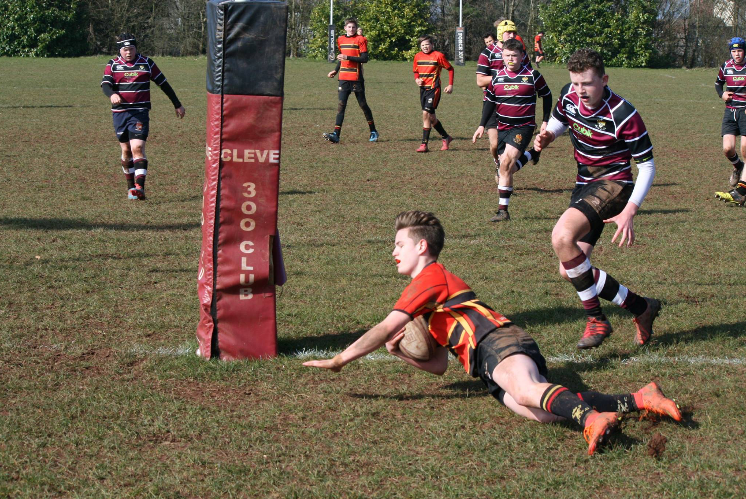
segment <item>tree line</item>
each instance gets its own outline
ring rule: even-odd
[[[733,36],[746,36],[746,0],[462,0],[463,10],[459,11],[459,0],[333,0],[333,21],[338,33],[343,33],[342,24],[345,17],[356,17],[369,40],[371,58],[382,60],[409,60],[417,50],[417,38],[426,33],[434,36],[436,47],[452,60],[455,54],[455,30],[461,16],[466,34],[465,57],[475,61],[483,47],[483,35],[495,32],[495,23],[505,18],[515,22],[529,52],[533,50],[533,36],[541,30],[545,32],[544,47],[549,62],[563,62],[578,47],[591,47],[600,51],[610,66],[637,67],[683,67],[716,66],[728,57],[727,40]],[[0,13],[0,56],[65,57],[116,53],[115,37],[123,31],[136,34],[142,52],[153,55],[195,56],[206,54],[206,32],[205,0],[4,0]],[[286,0],[288,6],[287,57],[326,58],[330,0]]]

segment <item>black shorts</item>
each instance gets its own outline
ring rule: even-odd
[[[577,185],[571,195],[570,207],[580,210],[590,222],[591,229],[580,241],[585,242],[594,246],[601,235],[605,224],[603,220],[611,218],[619,214],[626,206],[634,188],[634,184],[615,181],[601,180],[582,185]]]
[[[149,110],[134,110],[132,111],[113,112],[113,123],[116,136],[121,143],[126,143],[133,139],[146,141],[149,131]]]
[[[358,93],[365,93],[364,81],[355,81],[339,80],[338,82],[339,84],[338,89],[341,100],[344,93],[346,99],[351,92]]]
[[[548,373],[546,362],[533,338],[521,328],[513,324],[509,324],[488,334],[479,342],[476,353],[477,371],[480,378],[486,385],[490,394],[503,403],[504,390],[492,379],[492,373],[499,363],[509,356],[517,354],[523,354],[528,356],[536,363],[539,373],[546,378]]]
[[[543,57],[544,56],[544,52],[542,51],[535,51],[535,56],[539,57]]]
[[[502,155],[505,150],[507,143],[519,149],[521,154],[525,151],[531,141],[535,127],[533,126],[523,126],[514,128],[506,130],[498,130],[498,154]]]
[[[721,129],[721,136],[728,135],[746,135],[746,110],[742,108],[733,109],[725,108]]]
[[[441,93],[441,87],[436,87],[428,89],[424,87],[420,87],[420,98],[422,110],[434,115],[436,110],[439,104]]]

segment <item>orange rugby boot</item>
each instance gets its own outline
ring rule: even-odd
[[[610,335],[613,330],[609,320],[602,320],[595,317],[589,317],[586,326],[584,333],[577,345],[577,349],[583,349],[594,348],[600,346],[604,339]]]
[[[428,148],[427,144],[423,143],[422,142],[416,151],[416,152],[423,153],[428,152]]]
[[[657,383],[651,382],[637,392],[642,398],[642,406],[637,409],[644,409],[659,415],[668,416],[677,421],[682,421],[682,415],[678,406],[673,400],[666,397]]]
[[[588,455],[593,455],[599,445],[603,444],[606,440],[607,436],[618,426],[618,417],[616,413],[608,412],[601,413],[595,412],[587,416],[583,433],[584,438],[589,445],[588,451]]]
[[[662,307],[661,301],[651,298],[644,297],[648,306],[644,313],[634,318],[633,321],[635,323],[636,331],[635,342],[641,346],[648,343],[653,333],[652,326],[655,319],[658,315]]]

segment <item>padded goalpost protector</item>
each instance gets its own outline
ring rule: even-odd
[[[227,360],[268,357],[277,355],[275,286],[284,284],[285,278],[277,222],[287,10],[285,2],[270,0],[238,1],[208,0],[207,7],[208,50],[207,81],[207,139],[202,214],[202,240],[198,278],[200,313],[197,335],[201,357]]]

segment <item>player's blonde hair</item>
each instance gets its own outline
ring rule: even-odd
[[[409,237],[416,242],[423,239],[427,242],[430,255],[437,258],[444,245],[445,239],[444,230],[439,220],[433,213],[414,210],[412,211],[402,212],[397,215],[395,223],[396,230],[409,229]]]

